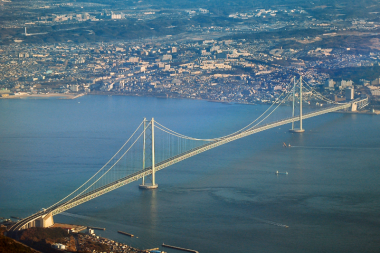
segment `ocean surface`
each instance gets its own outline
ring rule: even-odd
[[[252,135],[200,154],[158,172],[155,177],[160,188],[152,191],[139,190],[137,181],[54,217],[56,222],[104,227],[106,231],[96,231],[96,234],[143,249],[159,247],[163,243],[197,250],[202,253],[235,252],[380,252],[380,116],[352,114],[332,113],[304,120],[305,134],[292,134],[288,132],[290,125],[283,126]],[[156,120],[177,132],[199,138],[213,138],[233,132],[248,124],[269,107],[264,105],[225,104],[194,100],[115,96],[85,96],[74,100],[56,99],[0,99],[0,216],[8,218],[12,216],[25,217],[53,204],[74,190],[105,164],[129,137],[144,118]],[[273,115],[272,120],[290,116],[291,108],[283,106]],[[118,234],[118,229],[135,235],[131,238]],[[179,251],[162,248],[170,253]],[[276,175],[276,171],[289,173]],[[290,144],[286,149],[283,143]]]

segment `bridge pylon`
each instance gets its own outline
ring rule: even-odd
[[[292,129],[289,130],[290,132],[295,133],[302,133],[306,130],[303,129],[302,122],[303,118],[302,109],[302,76],[300,76],[299,85],[299,95],[300,105],[299,124],[299,128],[294,128],[295,107],[295,98],[296,82],[296,78],[294,77],[293,97],[293,104],[292,119],[293,117],[292,125]]]
[[[150,176],[151,182],[147,183],[145,179],[145,176],[142,177],[142,184],[138,187],[141,189],[154,189],[158,188],[158,186],[155,182],[155,152],[154,131],[154,118],[151,120],[147,128],[147,122],[145,117],[144,119],[144,123],[143,144],[143,171],[146,167],[146,142],[150,140],[151,146],[151,163],[152,173]]]

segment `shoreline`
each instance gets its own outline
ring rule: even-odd
[[[118,252],[125,253],[140,253],[147,252],[147,250],[142,250],[127,244],[116,241],[112,239],[100,236],[95,234],[93,230],[89,230],[90,226],[62,223],[57,223],[47,228],[42,228],[47,230],[60,228],[59,229],[67,230],[67,237],[64,243],[54,239],[50,238],[44,238],[50,241],[44,244],[50,246],[57,243],[65,246],[64,250],[68,250],[71,252],[82,252],[91,249],[95,250],[94,247],[97,247],[97,245],[105,245],[102,247],[107,247],[107,253],[113,250]],[[40,248],[25,244],[25,242],[11,236],[4,235],[4,236],[13,240],[17,243],[21,244],[30,249],[34,252],[42,252]],[[97,248],[95,252],[103,252],[102,250],[100,251]],[[32,229],[29,228],[25,230]]]
[[[86,95],[86,93],[75,94],[71,93],[66,94],[54,93],[51,93],[47,94],[29,94],[13,95],[4,97],[0,97],[0,99],[29,99],[27,98],[36,99],[45,99],[49,98],[66,99],[75,99],[82,96]]]
[[[92,92],[90,93],[85,94],[88,95],[94,95],[113,96],[123,96],[142,97],[151,97],[155,98],[172,99],[181,99],[198,100],[210,102],[226,104],[230,105],[235,104],[251,105],[268,104],[270,105],[272,103],[259,103],[247,102],[227,101],[216,100],[208,99],[196,98],[192,98],[172,96],[164,96],[157,95],[157,96],[149,94],[149,95],[132,94],[120,93],[116,93],[96,92]]]
[[[0,99],[29,99],[27,98],[36,99],[45,99],[49,98],[64,99],[74,99],[87,95],[118,96],[122,96],[143,97],[148,97],[172,99],[180,99],[201,100],[216,103],[220,103],[229,105],[236,104],[249,105],[272,104],[270,103],[257,103],[247,102],[225,101],[216,100],[197,98],[189,98],[169,96],[142,95],[136,94],[115,93],[95,92],[89,93],[81,93],[79,94],[75,93],[59,94],[61,93],[38,94],[27,94],[15,95],[4,97],[0,97]],[[356,112],[348,111],[336,111],[333,113],[354,114],[380,115],[380,110],[373,112],[367,110],[363,111],[354,111]]]

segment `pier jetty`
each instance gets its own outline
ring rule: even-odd
[[[190,249],[183,248],[175,246],[169,245],[163,243],[162,246],[163,247],[164,247],[180,250],[194,253],[199,253],[198,251]]]
[[[89,226],[88,228],[96,230],[107,230],[105,228],[95,227]]]
[[[126,232],[120,231],[118,231],[118,233],[126,235],[132,237],[134,237],[134,235]]]

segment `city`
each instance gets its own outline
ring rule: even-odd
[[[372,36],[371,31],[376,31],[380,22],[371,22],[364,19],[334,19],[330,21],[318,20],[302,9],[291,9],[283,7],[276,9],[257,9],[247,13],[239,13],[229,14],[227,26],[187,25],[182,35],[166,35],[156,38],[144,38],[126,41],[73,43],[70,39],[65,42],[44,43],[40,45],[21,42],[1,46],[1,70],[3,74],[1,81],[2,93],[19,96],[29,94],[68,93],[109,94],[204,99],[212,101],[248,103],[267,103],[273,101],[289,84],[288,80],[295,76],[302,75],[309,82],[319,89],[327,84],[329,78],[334,79],[336,83],[346,80],[351,81],[357,96],[366,95],[373,97],[377,102],[378,94],[379,63],[378,40]],[[94,23],[110,20],[116,22],[134,18],[141,22],[165,18],[165,11],[155,12],[146,9],[130,14],[110,11],[101,7],[99,13],[80,12],[41,17],[36,20],[30,20],[34,25],[42,22],[44,27],[65,23],[74,25],[89,21]],[[333,70],[345,70],[358,67],[366,68],[372,67],[371,77],[361,78],[356,75],[343,77],[334,74]],[[213,15],[209,10],[200,8],[193,10],[179,10],[177,14],[181,19],[203,16],[208,17]],[[350,42],[337,48],[332,45],[345,36],[360,38],[364,36],[370,39],[355,43],[355,48],[350,48]],[[27,26],[34,26],[29,23],[16,25],[21,28],[25,27],[25,33],[15,36],[21,40],[45,35],[27,33]],[[334,89],[329,88],[324,94],[332,97],[342,95],[342,86],[337,84]],[[276,32],[287,27],[297,27],[299,32],[290,31],[288,35]],[[254,31],[268,38],[248,37],[244,34]],[[74,37],[83,36],[83,32],[71,31]],[[58,8],[59,4],[55,4],[44,8]],[[262,18],[265,22],[256,24]],[[7,22],[2,26],[11,26]],[[90,34],[95,31],[85,30]],[[75,4],[69,4],[74,8]]]

